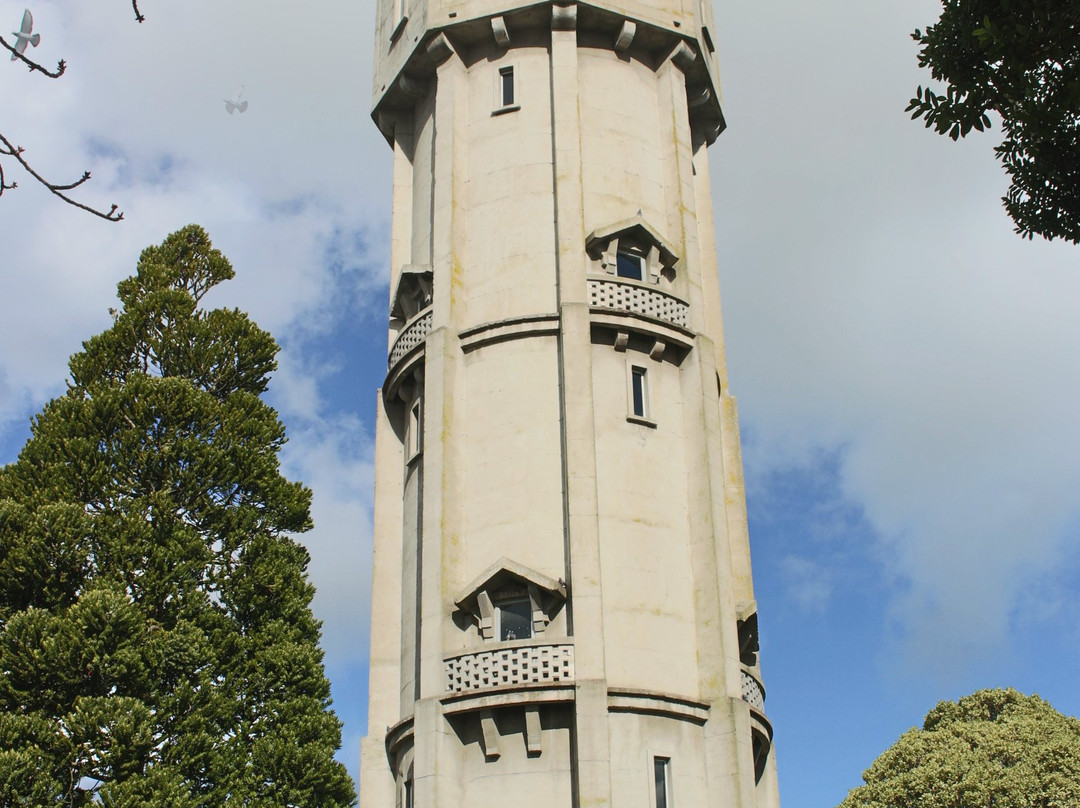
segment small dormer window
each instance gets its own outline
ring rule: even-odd
[[[634,217],[594,231],[586,239],[586,250],[590,258],[598,262],[601,270],[620,278],[656,284],[661,283],[672,284],[676,276],[676,265],[679,259],[673,248],[640,214]]]
[[[545,632],[547,625],[566,599],[565,584],[503,557],[470,583],[455,599],[455,604],[461,612],[472,617],[480,638],[485,641],[508,642],[534,639]]]

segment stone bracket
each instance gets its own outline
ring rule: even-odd
[[[537,756],[541,755],[543,750],[542,735],[542,730],[540,719],[539,710],[535,709],[526,709],[525,714],[525,729],[526,751],[529,756]]]
[[[493,711],[489,710],[485,710],[480,717],[482,733],[482,741],[484,756],[489,760],[494,760],[500,757],[499,740],[499,732],[495,720]]]
[[[577,26],[577,4],[571,4],[569,5],[554,5],[552,8],[552,30],[567,31],[576,30]]]

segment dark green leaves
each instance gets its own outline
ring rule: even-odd
[[[864,785],[852,790],[840,808],[1071,808],[1080,802],[1080,720],[1062,715],[1036,696],[1029,697],[1011,690],[984,690],[955,702],[942,702],[927,715],[922,729],[910,729],[863,773]]]
[[[945,83],[944,94],[920,86],[907,107],[913,119],[924,118],[926,126],[955,140],[990,127],[990,111],[1002,118],[1003,141],[995,150],[1012,182],[1003,202],[1019,233],[1031,239],[1034,235],[1080,243],[1080,0],[945,0],[941,19],[924,31],[916,29],[911,37],[920,44],[919,67],[929,67],[934,80]]]
[[[273,339],[237,310],[202,310],[198,304],[214,285],[233,276],[232,269],[201,229],[191,225],[142,253],[137,274],[118,285],[122,307],[109,330],[87,341],[71,362],[72,382],[66,395],[47,404],[17,462],[0,470],[0,805],[221,806],[341,806],[353,803],[352,784],[333,754],[340,741],[340,725],[332,713],[306,573],[307,551],[288,535],[310,528],[310,491],[280,475],[277,456],[286,436],[276,413],[260,399],[278,352]]]

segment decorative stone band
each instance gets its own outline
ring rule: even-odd
[[[588,280],[589,307],[620,310],[668,322],[683,328],[687,327],[689,305],[685,301],[657,289],[651,289],[645,286],[621,281],[594,278]]]
[[[753,676],[745,671],[741,671],[742,681],[742,699],[764,716],[764,706],[765,694],[763,685]]]
[[[570,644],[549,644],[500,648],[453,656],[445,660],[447,691],[458,692],[507,686],[571,682],[574,677],[574,647]]]
[[[392,370],[400,360],[414,348],[422,343],[430,332],[432,323],[432,311],[430,307],[413,318],[402,330],[395,341],[389,354],[388,367]]]

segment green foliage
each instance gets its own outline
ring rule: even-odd
[[[136,275],[118,284],[122,307],[109,330],[87,341],[71,361],[69,391],[44,407],[18,460],[0,470],[0,806],[107,805],[114,808],[329,807],[354,803],[351,779],[332,755],[340,743],[340,724],[329,708],[329,690],[318,645],[319,625],[311,613],[306,551],[287,534],[309,529],[310,491],[280,475],[277,454],[286,437],[275,412],[260,399],[278,352],[273,339],[237,310],[202,310],[198,304],[207,291],[234,273],[200,228],[190,225],[142,253]]]
[[[1000,114],[1004,138],[995,151],[1012,181],[1003,202],[1017,232],[1030,239],[1035,235],[1080,243],[1080,0],[946,0],[939,22],[911,36],[920,44],[919,66],[930,68],[933,79],[945,83],[944,94],[920,86],[908,107],[913,119],[924,118],[926,126],[955,139],[991,127],[990,111]]]
[[[982,690],[955,702],[942,702],[927,715],[922,729],[910,729],[863,773],[864,784],[852,790],[839,808],[1070,808],[1080,804],[1080,720],[1060,714],[1038,696],[1029,696],[1010,690]]]

